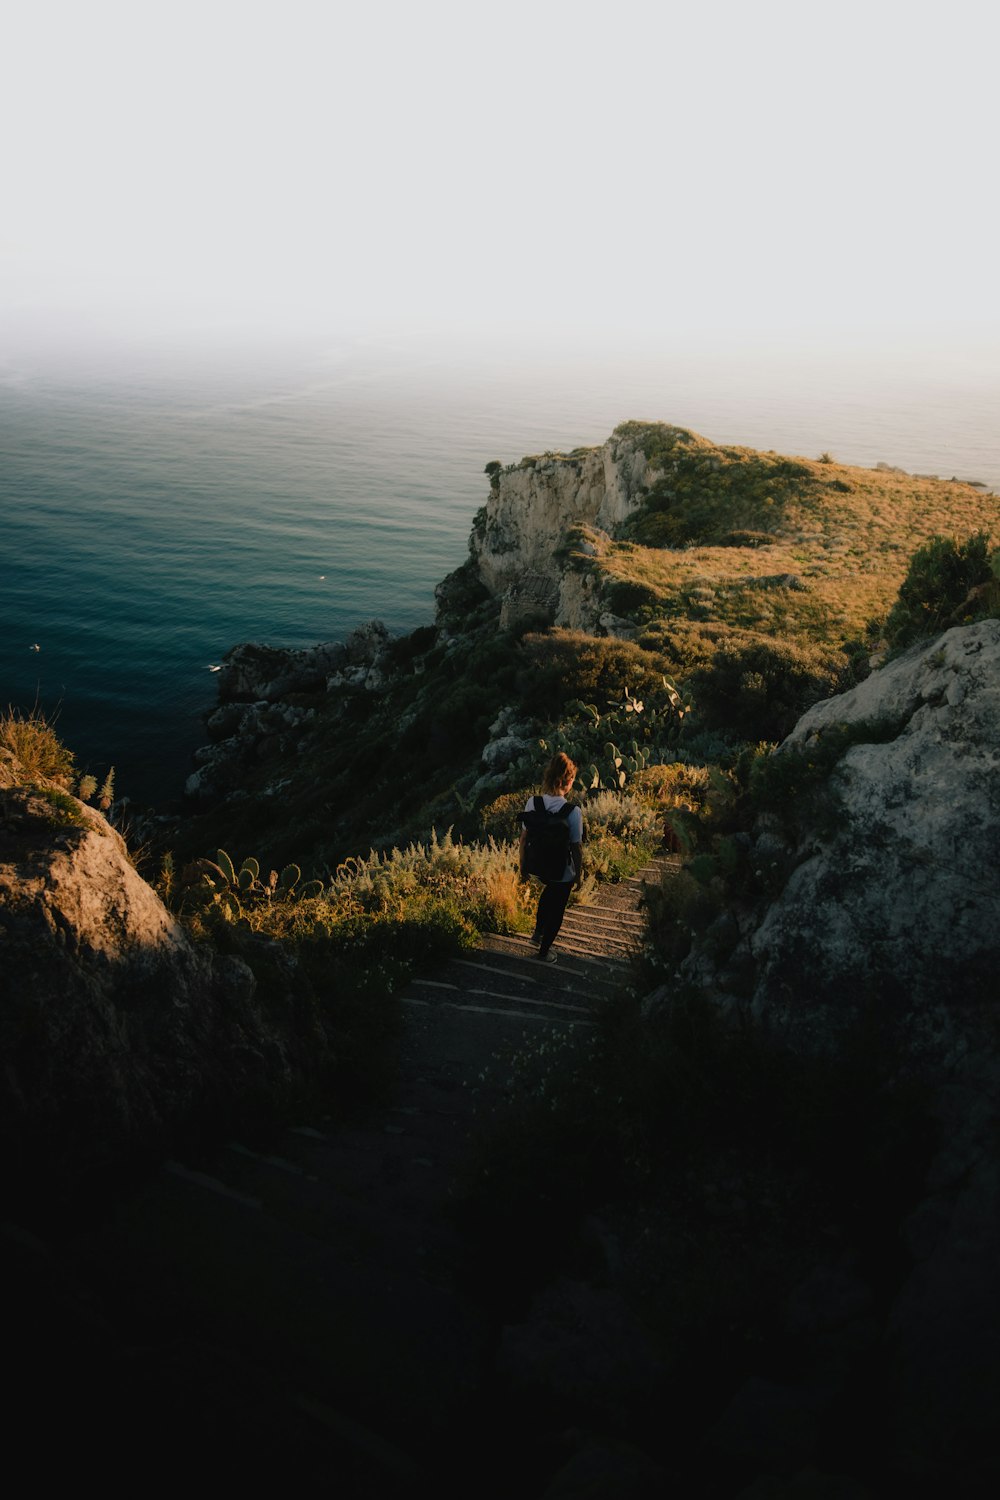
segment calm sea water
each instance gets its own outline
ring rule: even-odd
[[[519,355],[435,356],[404,349],[354,348],[247,362],[246,367],[75,368],[58,376],[14,362],[0,372],[0,701],[56,714],[63,738],[95,773],[116,764],[118,791],[160,802],[178,794],[215,691],[211,667],[233,643],[250,639],[297,646],[337,638],[372,615],[401,631],[432,619],[434,584],[465,558],[472,515],[486,497],[485,462],[602,441],[619,421],[636,416],[690,425],[712,439],[866,464],[884,461],[912,470],[982,480],[1000,490],[999,369],[989,358],[943,361],[819,359],[806,351],[603,354],[583,349],[570,361]]]

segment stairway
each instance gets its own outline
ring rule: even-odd
[[[638,906],[645,882],[658,882],[674,861],[658,858],[638,877],[567,913],[555,965],[542,964],[525,937],[484,936],[478,948],[406,986],[399,1087],[391,1105],[348,1129],[320,1119],[287,1129],[266,1147],[234,1140],[198,1161],[169,1162],[108,1220],[79,1232],[72,1259],[109,1313],[119,1375],[124,1368],[134,1441],[162,1441],[155,1412],[171,1412],[175,1458],[196,1438],[264,1463],[283,1464],[290,1450],[338,1475],[338,1495],[409,1496],[424,1478],[439,1496],[504,1493],[500,1450],[478,1475],[467,1472],[484,1446],[503,1445],[489,1410],[498,1328],[476,1295],[474,1270],[452,1212],[454,1182],[467,1157],[469,1133],[498,1049],[569,1027],[592,1026],[595,1007],[625,982],[643,931]]]

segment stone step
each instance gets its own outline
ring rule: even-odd
[[[612,967],[612,961],[599,954],[596,958],[575,944],[572,949],[559,943],[557,965],[550,965],[538,959],[536,947],[523,938],[515,949],[485,950],[482,957],[490,961],[457,961],[453,969],[441,976],[462,983],[490,984],[496,977],[503,977],[505,989],[509,982],[521,986],[526,995],[550,994],[553,999],[565,999],[573,1004],[582,996],[589,998],[612,995],[620,986],[625,971]]]
[[[627,962],[618,955],[604,954],[576,941],[564,945],[560,935],[559,946],[564,949],[567,976],[587,977],[588,982],[598,982],[614,989],[628,970]],[[481,951],[493,957],[506,956],[535,963],[537,950],[527,935],[518,934],[505,937],[487,934],[481,936]]]
[[[570,938],[576,943],[586,944],[595,952],[606,950],[611,954],[635,951],[641,944],[641,934],[624,928],[616,923],[613,929],[610,923],[606,928],[596,927],[588,917],[567,917],[561,927],[557,942]]]
[[[567,909],[565,920],[575,917],[584,918],[599,928],[606,926],[623,926],[640,933],[645,930],[645,923],[641,916],[627,908],[620,909],[611,906],[582,904]]]
[[[478,1003],[493,1001],[540,1006],[548,1009],[584,1015],[589,1013],[589,1006],[567,1001],[558,1001],[543,997],[532,997],[501,990],[459,985],[442,981],[415,979],[410,984],[419,990],[440,992],[440,996],[433,994],[425,996],[420,992],[415,998],[441,999],[453,1002],[456,996],[474,997]],[[577,991],[566,990],[567,994],[579,995]]]

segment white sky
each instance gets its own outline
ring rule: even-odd
[[[483,332],[527,326],[544,339],[575,329],[657,338],[680,329],[752,335],[759,330],[910,330],[958,337],[998,331],[996,29],[989,4],[873,0],[707,0],[638,4],[631,0],[327,0],[27,0],[4,20],[0,127],[4,144],[0,233],[0,339],[52,329],[223,337],[227,330],[329,334],[429,327]]]

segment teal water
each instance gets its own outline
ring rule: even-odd
[[[604,356],[584,349],[568,363],[540,356],[438,357],[408,350],[356,348],[226,366],[75,369],[58,375],[11,364],[0,375],[0,701],[57,714],[60,732],[86,768],[117,767],[118,790],[144,802],[177,796],[215,691],[211,667],[233,643],[252,639],[296,646],[341,637],[360,621],[377,615],[397,631],[432,619],[434,585],[465,558],[472,515],[486,497],[485,462],[600,441],[625,417],[657,418],[690,426],[712,438],[814,456],[827,448],[846,463],[890,462],[912,470],[979,479],[1000,489],[1000,446],[995,423],[1000,376],[988,360],[918,370],[896,362],[820,361],[799,353]]]

